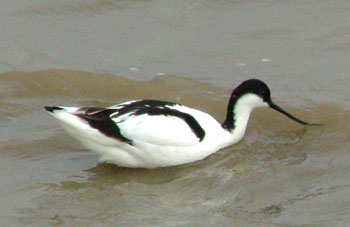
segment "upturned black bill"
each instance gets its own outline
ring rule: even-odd
[[[279,112],[293,120],[303,125],[314,126],[320,126],[319,124],[315,124],[306,122],[299,119],[287,112],[277,105],[275,104],[271,101],[268,102],[268,103],[271,108]]]

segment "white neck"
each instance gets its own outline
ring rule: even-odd
[[[246,94],[238,99],[233,109],[234,123],[234,129],[230,132],[232,136],[231,137],[231,143],[235,143],[242,139],[245,133],[249,118],[250,115],[253,109],[257,107],[264,107],[268,106],[260,97],[254,94]]]

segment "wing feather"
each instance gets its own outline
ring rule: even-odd
[[[120,133],[129,138],[133,141],[138,141],[152,144],[156,145],[169,146],[187,146],[194,145],[200,142],[200,138],[198,138],[187,123],[182,119],[175,116],[155,115],[142,114],[142,115],[131,116],[122,122],[118,123],[120,129]]]
[[[86,107],[79,109],[76,114],[87,121],[89,125],[97,129],[102,133],[106,135],[120,140],[132,144],[133,141],[165,146],[189,146],[194,145],[202,141],[205,135],[203,128],[192,115],[188,113],[194,110],[175,103],[152,100],[134,100],[106,108]]]

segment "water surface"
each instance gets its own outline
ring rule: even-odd
[[[42,1],[4,0],[0,4],[0,222],[4,226],[193,226],[260,226],[301,225],[346,226],[350,221],[350,160],[349,150],[350,126],[348,120],[350,116],[349,14],[350,4],[347,0],[327,1],[246,1],[242,0],[190,1],[116,1],[108,0]],[[89,105],[106,106],[131,99],[152,98],[178,102],[208,112],[221,122],[225,117],[227,101],[233,87],[250,77],[264,80],[271,88],[274,101],[303,120],[323,123],[323,127],[303,127],[271,110],[261,109],[253,111],[244,140],[219,152],[202,161],[177,167],[153,169],[129,169],[98,163],[97,156],[69,137],[54,119],[43,110],[44,105]]]
[[[105,164],[98,164],[97,156],[69,137],[54,119],[43,110],[44,105],[51,104],[107,106],[115,102],[136,98],[158,98],[182,103],[208,112],[220,121],[224,119],[226,104],[230,90],[178,76],[161,76],[149,81],[136,81],[105,74],[53,70],[28,73],[8,73],[0,75],[1,84],[4,88],[1,97],[1,190],[1,218],[4,223],[20,225],[97,225],[103,223],[107,225],[194,225],[319,224],[347,223],[349,219],[350,201],[347,196],[350,192],[350,171],[348,149],[350,132],[349,111],[338,105],[299,100],[300,107],[290,106],[288,101],[277,99],[279,103],[293,113],[309,121],[324,123],[323,127],[307,127],[301,126],[271,110],[259,109],[253,113],[244,139],[239,143],[218,152],[203,161],[176,167],[152,169],[128,169]]]

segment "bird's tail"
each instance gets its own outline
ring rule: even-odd
[[[58,110],[64,110],[64,108],[55,106],[45,106],[45,109],[50,112],[53,113]]]

